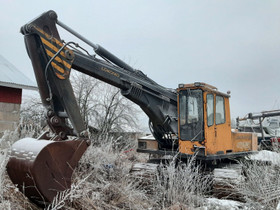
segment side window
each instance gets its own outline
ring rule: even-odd
[[[214,98],[213,94],[207,94],[206,98],[207,100],[207,124],[208,126],[212,126],[214,123]]]
[[[180,97],[180,103],[179,101],[180,105],[180,110],[179,108],[180,114],[180,124],[181,126],[186,124],[186,111],[187,113],[186,108],[186,106],[187,96],[183,95]]]
[[[224,98],[221,96],[216,96],[216,124],[221,124],[225,123],[225,109]]]

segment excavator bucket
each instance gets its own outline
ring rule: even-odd
[[[80,140],[82,139],[59,141],[43,140],[39,140],[31,138],[24,138],[14,143],[11,149],[10,158],[7,165],[7,171],[12,181],[19,189],[22,192],[30,199],[34,202],[45,205],[51,202],[57,193],[65,190],[71,188],[71,178],[74,168],[77,166],[78,162],[88,146],[87,140]]]

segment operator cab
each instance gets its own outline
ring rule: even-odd
[[[229,99],[229,95],[224,94],[217,91],[217,88],[204,83],[194,83],[194,84],[183,86],[186,88],[179,89],[179,120],[180,140],[199,141],[205,141],[205,128],[206,130],[215,124],[217,125],[221,125],[226,123],[226,114],[225,110],[229,111],[229,106],[225,107],[225,101]],[[204,122],[208,124],[204,127]],[[204,114],[206,114],[206,118],[204,118]],[[205,103],[206,107],[204,108]]]
[[[230,156],[240,156],[245,153],[257,149],[255,136],[251,134],[247,135],[240,132],[231,131],[231,124],[229,100],[230,96],[231,95],[219,92],[217,88],[208,84],[198,82],[191,84],[179,85],[178,91],[178,114],[179,118],[178,123],[179,149],[179,153],[191,155],[196,154],[199,158],[209,160],[227,158]]]
[[[177,90],[178,99],[177,103],[178,115],[178,147],[174,149],[173,153],[178,155],[178,151],[181,157],[188,157],[195,154],[197,155],[197,159],[206,160],[212,160],[236,157],[242,157],[245,155],[257,150],[257,136],[252,133],[239,132],[231,129],[231,124],[229,100],[230,95],[218,91],[216,87],[203,83],[198,82],[191,84],[180,84]],[[138,152],[157,154],[172,154],[172,151],[168,151],[159,147],[157,142],[152,136],[138,139]]]
[[[192,154],[198,150],[200,155],[204,156],[207,154],[224,154],[228,152],[232,152],[232,149],[230,145],[226,143],[225,139],[230,139],[231,135],[229,104],[229,95],[219,92],[216,87],[203,83],[197,82],[192,84],[180,85],[178,89],[179,105],[178,112],[179,110],[179,133],[178,131],[180,150],[183,153]]]

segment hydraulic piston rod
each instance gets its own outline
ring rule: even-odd
[[[130,66],[114,55],[101,46],[93,43],[89,40],[71,28],[62,22],[58,20],[55,22],[64,29],[66,30],[93,48],[94,50],[99,56],[104,57],[113,63],[120,67],[132,72],[135,72],[135,70]]]

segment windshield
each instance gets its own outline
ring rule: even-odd
[[[203,124],[203,105],[202,90],[193,90],[187,89],[189,90],[184,90],[180,91],[179,95],[179,99],[180,125],[180,136],[181,140],[187,140],[200,141],[204,139]]]

